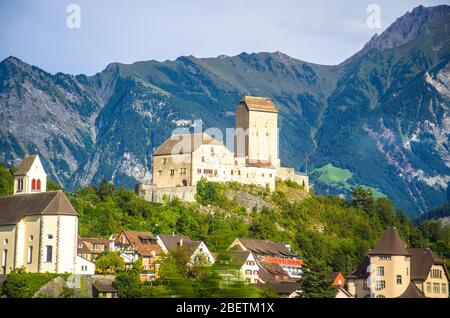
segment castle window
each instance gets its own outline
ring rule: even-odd
[[[173,170],[172,168],[170,171],[170,176],[174,176],[175,172],[174,168]]]
[[[180,170],[180,174],[185,175],[186,173],[186,168],[181,168]]]
[[[376,270],[377,272],[377,276],[384,276],[384,266],[378,266]]]
[[[214,148],[212,146],[210,149],[211,154],[212,153],[214,152]]]
[[[205,157],[203,155],[202,160],[202,162],[205,162]]]
[[[48,237],[49,240],[53,239],[53,235],[51,234],[49,234]]]
[[[32,182],[31,189],[34,190],[36,189],[36,179],[32,179]]]
[[[33,241],[34,238],[33,235],[29,235],[29,241]]]
[[[197,173],[200,174],[201,174],[202,170],[201,169],[197,169]]]
[[[162,176],[163,171],[161,170],[159,170],[158,173],[159,176]]]
[[[163,164],[167,164],[167,158],[163,158]]]
[[[217,176],[217,170],[214,170],[214,175]]]
[[[234,173],[232,169],[231,171],[231,175],[235,174]]]
[[[240,169],[238,172],[238,175],[241,175]]]
[[[40,179],[37,179],[37,186],[36,184],[37,190],[41,190],[41,183]]]

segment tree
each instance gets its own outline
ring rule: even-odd
[[[11,195],[13,192],[13,182],[14,184],[13,176],[10,170],[6,169],[0,162],[0,196]]]
[[[122,257],[116,252],[105,252],[100,255],[96,261],[96,269],[100,272],[105,272],[114,273],[119,270],[123,270],[125,267],[124,261]]]
[[[62,186],[59,184],[55,182],[49,178],[47,178],[47,183],[46,188],[47,186],[47,191],[49,191],[62,190]]]
[[[304,270],[301,278],[299,282],[301,292],[299,297],[304,298],[335,298],[337,292],[337,288],[332,285],[331,281],[325,278],[329,271],[328,270],[325,265],[325,263],[314,258],[311,258],[308,263],[308,264],[303,267]]]
[[[134,271],[130,270],[125,270],[127,271],[122,271],[117,274],[114,282],[113,283],[113,287],[117,290],[119,298],[137,298],[141,297],[142,282],[140,281],[139,274]]]
[[[352,200],[351,205],[362,209],[367,212],[369,211],[373,204],[373,191],[369,188],[358,186],[351,191]]]

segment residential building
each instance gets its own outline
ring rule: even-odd
[[[100,254],[110,251],[110,247],[111,241],[99,238],[85,238],[79,236],[77,246],[77,254],[82,257],[90,261],[94,262],[98,258]]]
[[[46,192],[46,175],[38,156],[29,156],[24,158],[14,177],[14,195],[0,197],[0,272],[6,274],[15,269],[23,267],[27,272],[74,273],[76,268],[77,235],[78,215],[63,192],[59,191]]]
[[[129,231],[122,231],[118,236],[115,245],[115,249],[120,252],[122,257],[124,260],[127,267],[131,268],[134,262],[140,258],[142,259],[143,272],[141,275],[141,280],[150,280],[156,277],[155,276],[158,268],[157,260],[161,249],[156,239],[151,232]]]
[[[166,234],[159,234],[157,237],[157,241],[163,252],[166,253],[169,251],[174,250],[181,248],[185,249],[189,254],[191,256],[191,260],[194,261],[200,258],[204,259],[210,265],[214,264],[215,260],[214,256],[203,241],[192,241],[189,237],[184,235]]]
[[[76,265],[75,274],[82,275],[94,275],[96,270],[96,267],[94,262],[87,259],[81,256],[77,255],[76,258]]]
[[[389,227],[384,233],[379,242],[366,256],[357,268],[348,278],[348,288],[349,292],[359,298],[413,298],[436,297],[448,297],[448,274],[445,265],[434,253],[429,250],[423,249],[407,249],[395,227]]]
[[[301,277],[303,261],[298,258],[291,250],[289,246],[281,243],[276,243],[265,240],[260,240],[244,238],[238,238],[230,245],[229,250],[238,249],[245,251],[251,251],[254,255],[259,264],[263,263],[274,264],[278,264],[290,277],[297,278]]]
[[[111,285],[113,284],[103,284],[96,283],[92,284],[92,294],[93,298],[118,298],[118,293],[116,289]]]
[[[331,281],[333,286],[335,286],[344,287],[345,283],[345,279],[341,272],[330,272],[326,277],[326,279]]]
[[[203,178],[216,182],[225,182],[234,181],[244,184],[254,184],[274,190],[276,177],[282,180],[292,180],[304,186],[307,191],[309,190],[308,177],[295,172],[293,168],[284,168],[280,166],[278,146],[278,111],[276,105],[268,98],[245,96],[237,107],[236,114],[236,126],[234,146],[234,151],[229,149],[220,141],[205,133],[173,135],[155,150],[153,154],[153,185],[142,184],[137,187],[136,191],[139,196],[150,201],[161,202],[164,195],[170,198],[177,197],[186,201],[193,201],[197,182]]]
[[[249,284],[257,284],[261,283],[259,276],[260,267],[251,251],[229,251],[229,258],[227,272],[222,275],[224,278],[225,276],[228,281],[233,280],[237,280],[244,281]]]

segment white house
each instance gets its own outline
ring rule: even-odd
[[[173,235],[162,234],[157,235],[157,242],[160,247],[164,253],[166,253],[171,250],[174,250],[178,248],[185,248],[189,252],[191,256],[191,260],[193,261],[201,255],[203,255],[207,261],[211,265],[215,262],[215,258],[206,245],[203,241],[192,241],[188,236],[171,234]]]
[[[94,275],[96,267],[95,268],[95,263],[81,256],[77,255],[76,258],[76,265],[75,274],[84,275]]]

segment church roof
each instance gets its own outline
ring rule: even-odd
[[[198,133],[196,134],[174,135],[169,138],[154,151],[154,156],[166,155],[177,154],[189,154],[195,151],[199,147],[204,144],[221,145],[223,144],[212,137],[204,133]]]
[[[78,215],[65,195],[63,191],[59,190],[57,191],[45,192],[39,193],[14,195],[10,196],[0,197],[0,225],[17,224],[23,217],[33,215],[72,215],[76,216]]]
[[[388,227],[384,233],[379,242],[373,249],[368,252],[368,255],[372,256],[373,255],[398,255],[402,256],[403,255],[408,256],[410,255],[406,249],[405,245],[395,227]]]
[[[278,112],[276,105],[273,103],[271,99],[262,97],[246,96],[244,96],[240,103],[241,104],[246,106],[248,110],[254,111],[269,112]]]
[[[14,175],[24,175],[29,172],[37,156],[38,155],[34,155],[30,156],[25,156],[22,161],[16,172],[15,171]]]

